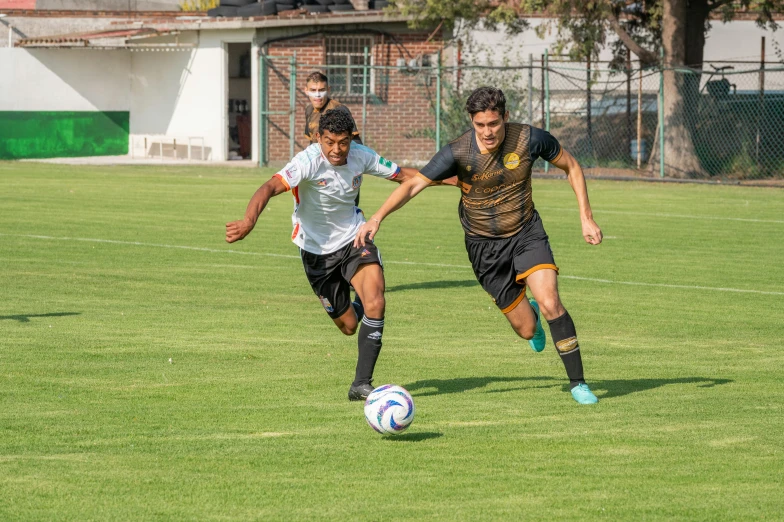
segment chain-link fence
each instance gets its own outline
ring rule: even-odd
[[[464,108],[467,95],[479,85],[493,85],[505,91],[511,121],[525,122],[550,131],[584,166],[596,172],[642,176],[751,179],[784,177],[784,66],[776,65],[709,63],[704,70],[612,69],[577,63],[550,62],[544,57],[506,66],[442,66],[436,54],[428,64],[420,61],[390,66],[373,65],[386,62],[370,54],[343,64],[316,65],[297,62],[296,56],[261,58],[262,162],[285,160],[308,144],[302,134],[307,98],[304,93],[306,76],[317,69],[329,75],[332,94],[351,109],[365,143],[392,159],[422,164],[439,148],[471,127]],[[540,160],[534,169],[547,170],[549,166]]]

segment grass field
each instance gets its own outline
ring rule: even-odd
[[[579,407],[569,396],[565,373],[552,345],[538,355],[513,333],[469,269],[456,212],[458,193],[448,186],[430,189],[384,223],[377,241],[384,256],[388,291],[384,346],[376,371],[376,384],[391,382],[407,387],[415,398],[418,416],[407,433],[397,438],[382,438],[365,424],[361,405],[345,400],[356,358],[356,340],[338,333],[308,285],[290,235],[291,196],[276,197],[248,240],[228,246],[223,239],[225,222],[240,217],[254,189],[272,173],[246,169],[93,167],[0,163],[0,520],[713,520],[782,519],[784,504],[784,191],[773,189],[592,181],[589,187],[596,218],[607,238],[599,248],[582,242],[575,200],[566,181],[534,180],[534,195],[561,269],[561,297],[576,322],[588,378],[601,403]],[[395,185],[365,178],[362,207],[373,212]]]

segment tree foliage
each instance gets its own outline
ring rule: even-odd
[[[441,23],[451,30],[461,23],[464,28],[484,27],[493,30],[502,24],[511,35],[528,28],[526,14],[545,14],[547,21],[536,28],[539,33],[554,31],[557,37],[554,51],[565,54],[575,60],[582,60],[590,56],[596,60],[601,49],[610,44],[617,60],[621,60],[629,48],[644,64],[652,64],[658,61],[662,32],[664,2],[685,0],[641,0],[635,1],[588,0],[389,0],[392,8],[413,17],[412,27],[433,27]],[[723,21],[730,21],[739,12],[753,13],[759,26],[775,30],[778,26],[772,15],[784,9],[784,0],[690,0],[689,12],[698,15],[706,32],[710,29],[710,18],[717,16]]]
[[[219,0],[182,0],[179,5],[180,11],[193,12],[202,12],[217,7],[219,4]]]

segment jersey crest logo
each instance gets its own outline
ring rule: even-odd
[[[319,298],[325,310],[329,313],[333,312],[334,310],[331,304],[327,298],[323,296],[319,296]]]
[[[510,153],[504,156],[504,165],[507,169],[512,170],[518,167],[520,163],[520,157],[515,153]]]
[[[327,180],[325,179],[320,179],[316,181],[316,184],[323,187],[327,185]]]
[[[470,172],[472,170],[472,166],[471,165],[467,165],[465,168],[466,171]]]
[[[361,174],[356,176],[352,179],[352,189],[358,189],[360,186],[362,182],[362,176]]]

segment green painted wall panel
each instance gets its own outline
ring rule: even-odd
[[[14,159],[121,155],[128,154],[129,138],[129,112],[125,111],[105,112],[77,111],[59,111],[53,112],[31,111],[0,111],[0,159]]]

